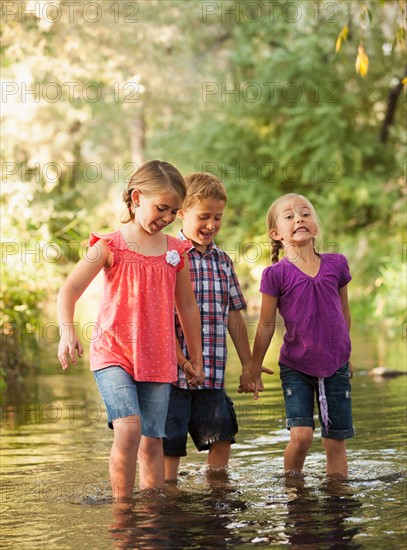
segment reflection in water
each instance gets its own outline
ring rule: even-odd
[[[114,522],[109,529],[115,548],[155,549],[160,548],[229,548],[236,545],[243,540],[237,534],[228,529],[228,525],[236,511],[245,509],[245,504],[239,499],[235,499],[227,480],[219,481],[213,485],[205,488],[200,494],[195,491],[189,492],[181,488],[176,484],[168,484],[164,491],[143,491],[134,499],[124,502],[113,504],[113,516]]]
[[[251,520],[235,521],[250,508],[233,487],[233,482],[209,484],[199,493],[170,483],[162,492],[149,491],[140,493],[137,497],[126,502],[113,504],[113,522],[108,529],[115,548],[135,548],[146,549],[169,548],[242,548],[252,544],[263,548],[281,544],[296,548],[318,548],[357,549],[363,546],[353,538],[360,533],[360,525],[348,520],[357,516],[362,505],[347,483],[328,480],[318,488],[293,483],[285,484],[284,512],[269,509],[267,515],[262,517],[257,512]],[[283,488],[283,475],[280,482]]]
[[[97,414],[98,392],[89,374],[71,371],[68,376],[44,375],[30,385],[10,389],[3,397],[1,408],[1,521],[0,546],[7,549],[22,548],[73,548],[77,550],[123,548],[202,548],[308,548],[319,550],[331,548],[388,550],[402,548],[405,541],[406,481],[405,443],[406,425],[405,387],[407,377],[376,382],[366,375],[356,374],[353,383],[354,411],[357,434],[349,443],[349,482],[325,480],[325,458],[318,433],[306,463],[303,479],[287,480],[283,474],[283,455],[288,437],[281,410],[281,390],[277,379],[268,381],[270,386],[262,397],[261,406],[252,407],[252,399],[230,392],[239,414],[238,444],[233,445],[229,471],[208,471],[204,465],[206,455],[189,448],[188,463],[183,462],[179,484],[167,484],[163,492],[136,493],[131,501],[117,505],[112,503],[107,464],[111,441],[104,416]]]
[[[312,547],[317,541],[321,548],[354,549],[361,548],[361,545],[353,541],[354,537],[359,533],[360,529],[356,524],[346,522],[350,518],[355,517],[362,504],[353,494],[346,482],[328,480],[322,487],[323,494],[318,495],[314,488],[300,487],[288,489],[287,509],[288,513],[285,528],[286,534],[291,545],[295,548],[306,546]]]

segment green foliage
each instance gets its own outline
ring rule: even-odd
[[[242,246],[264,234],[266,213],[269,205],[279,195],[291,191],[305,194],[313,201],[323,222],[327,244],[343,251],[349,256],[354,277],[350,291],[357,320],[395,328],[403,322],[400,310],[404,287],[397,278],[391,283],[390,266],[402,267],[400,252],[404,237],[405,215],[405,159],[406,136],[404,124],[406,113],[405,91],[399,96],[387,142],[383,143],[379,135],[388,109],[389,92],[401,79],[405,49],[393,46],[389,49],[399,19],[403,21],[396,1],[387,12],[369,2],[364,7],[355,2],[338,4],[337,23],[315,19],[302,1],[302,13],[307,14],[297,26],[277,15],[271,28],[266,16],[253,23],[243,17],[228,29],[229,35],[224,45],[229,60],[227,72],[223,66],[218,72],[211,61],[201,82],[206,99],[194,114],[193,133],[187,143],[166,139],[165,146],[182,160],[183,155],[195,163],[195,168],[213,171],[225,181],[229,195],[225,226],[220,239],[233,251],[236,241]],[[370,60],[369,72],[363,79],[355,71],[355,61],[358,45],[363,37]],[[335,53],[335,40],[344,23],[349,23],[351,30],[339,53]],[[248,13],[251,2],[240,2],[241,13]],[[178,132],[177,126],[170,129],[172,137]],[[250,265],[243,271],[249,277]]]
[[[39,217],[36,213],[36,209],[29,206],[33,197],[31,185],[21,183],[15,184],[9,193],[4,193],[2,199],[2,268],[0,301],[2,314],[0,319],[1,349],[1,378],[21,377],[28,363],[33,364],[32,352],[38,348],[38,330],[42,309],[46,300],[49,287],[47,280],[50,273],[41,256],[41,244],[48,241],[47,229],[42,225],[42,220],[48,216],[44,210]]]
[[[405,241],[405,129],[406,102],[405,89],[397,100],[386,143],[380,137],[389,109],[389,97],[403,77],[405,24],[405,2],[315,2],[275,3],[247,0],[209,3],[186,0],[182,2],[150,0],[138,3],[137,23],[124,23],[132,3],[114,2],[97,23],[85,22],[81,5],[72,7],[75,23],[65,16],[53,23],[32,14],[9,16],[3,27],[1,61],[4,79],[19,88],[3,102],[2,161],[15,164],[16,172],[6,177],[2,241],[32,250],[39,246],[40,262],[18,261],[19,253],[8,254],[2,283],[3,323],[16,324],[28,332],[44,313],[45,297],[53,300],[62,276],[78,258],[81,245],[91,229],[115,226],[116,204],[127,179],[143,158],[164,158],[179,167],[183,173],[199,170],[214,172],[224,180],[228,191],[228,206],[220,238],[230,250],[249,242],[265,242],[265,213],[276,196],[291,191],[303,193],[313,201],[322,220],[327,242],[336,243],[349,256],[354,277],[351,290],[361,316],[393,327],[402,322],[399,307],[402,284],[396,273],[401,270],[400,243]],[[370,66],[364,79],[354,69],[359,45],[363,44]],[[23,364],[21,352],[29,347],[11,344],[6,364]],[[258,280],[259,266],[246,263],[243,271],[245,287]],[[295,22],[290,7],[295,6],[301,16]],[[50,99],[57,88],[63,93],[57,101]],[[22,87],[36,91],[23,99]],[[50,256],[44,261],[44,248]]]

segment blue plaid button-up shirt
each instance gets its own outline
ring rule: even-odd
[[[202,334],[203,362],[205,374],[205,382],[198,389],[222,389],[224,385],[224,379],[227,356],[227,348],[226,341],[229,309],[246,309],[246,304],[230,257],[212,242],[203,254],[194,247],[188,251],[188,258],[192,285],[199,308],[201,318]],[[189,357],[179,320],[176,313],[175,319],[177,336],[184,354]],[[186,383],[184,372],[179,367],[178,372],[179,377],[175,385],[185,389],[194,389]],[[181,230],[177,236],[181,239],[186,239]]]

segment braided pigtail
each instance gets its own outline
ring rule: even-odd
[[[272,243],[271,260],[272,264],[277,263],[279,260],[279,253],[283,246],[281,241],[275,240],[272,239]]]
[[[131,196],[133,190],[132,188],[128,188],[123,191],[122,198],[126,206],[126,210],[123,214],[121,218],[121,222],[124,223],[129,223],[129,222],[134,220],[134,214],[132,201]]]

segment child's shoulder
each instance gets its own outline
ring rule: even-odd
[[[348,262],[347,257],[340,253],[323,253],[319,255],[325,262],[333,264],[347,264]]]
[[[166,234],[168,235],[166,235],[168,246],[168,250],[172,250],[174,249],[180,253],[181,254],[182,254],[190,250],[193,246],[191,241],[187,239],[183,238],[183,239]]]
[[[120,240],[121,236],[120,230],[118,229],[108,233],[91,232],[89,239],[89,243],[92,247],[97,241],[102,240],[107,241],[107,244],[113,243],[115,244]]]
[[[287,262],[282,258],[277,262],[271,264],[264,268],[261,277],[262,282],[265,284],[279,285],[286,281],[288,276],[290,272],[290,268],[287,266]]]
[[[217,254],[220,259],[225,260],[229,262],[232,262],[232,259],[227,252],[218,246],[217,244],[213,243],[213,248],[214,250]]]
[[[227,252],[226,252],[216,244],[212,242],[212,260],[228,270],[233,269],[233,261],[232,259]]]
[[[323,257],[330,258],[337,258],[339,257],[346,258],[344,255],[344,254],[337,252],[331,252],[333,253],[328,252],[326,253],[320,253],[319,255]]]
[[[287,265],[285,258],[281,258],[278,262],[274,263],[271,264],[264,268],[263,273],[264,274],[279,273],[283,272]]]

